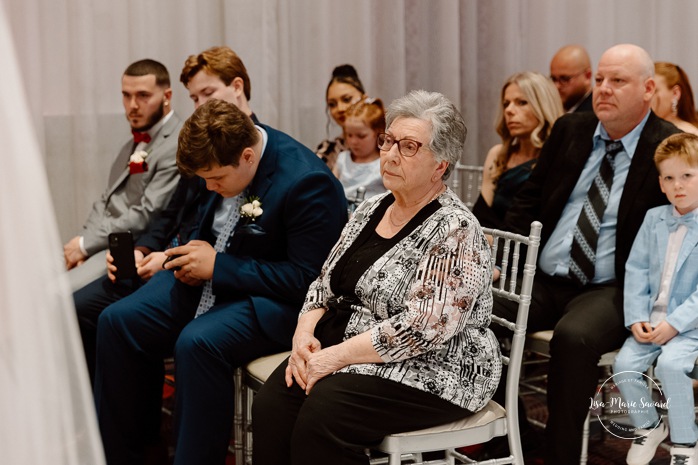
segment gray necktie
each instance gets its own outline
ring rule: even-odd
[[[224,226],[217,238],[214,246],[214,250],[219,253],[225,252],[226,246],[233,233],[235,227],[240,217],[240,209],[243,199],[243,193],[235,197],[228,217]],[[208,311],[215,304],[215,296],[212,292],[212,279],[206,281],[204,284],[202,295],[196,311],[195,318],[200,316]]]
[[[615,162],[615,156],[624,149],[620,141],[606,141],[606,151],[599,170],[590,186],[574,231],[569,271],[569,277],[580,286],[584,286],[594,278],[595,270],[596,252],[601,222],[609,199],[613,181]]]

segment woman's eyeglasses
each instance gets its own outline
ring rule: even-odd
[[[405,157],[413,157],[423,145],[421,142],[406,138],[399,140],[388,134],[384,133],[380,133],[377,138],[378,142],[378,148],[383,151],[388,151],[392,148],[394,144],[398,144],[398,150],[401,155]]]

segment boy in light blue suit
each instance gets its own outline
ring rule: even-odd
[[[660,187],[672,204],[649,209],[635,240],[627,263],[624,293],[624,308],[625,324],[632,332],[617,357],[614,366],[614,379],[629,407],[629,416],[637,430],[627,457],[627,463],[631,465],[649,463],[659,445],[671,431],[671,464],[691,464],[698,463],[695,447],[698,431],[695,421],[692,381],[689,375],[698,356],[698,224],[696,217],[698,206],[698,136],[682,133],[670,136],[659,145],[655,153],[655,163],[659,172]],[[663,386],[667,401],[669,425],[662,421],[653,405],[649,391],[641,375],[656,359],[656,374]]]

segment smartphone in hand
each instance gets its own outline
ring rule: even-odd
[[[171,255],[163,262],[162,267],[164,269],[166,269],[164,265],[171,261],[180,257],[182,256],[180,255]],[[172,268],[172,271],[177,271],[181,270],[181,266],[177,266]]]
[[[117,269],[115,276],[117,280],[132,278],[137,277],[137,273],[134,252],[134,244],[133,237],[130,231],[122,232],[110,233],[108,237],[109,249],[114,261],[113,262]]]

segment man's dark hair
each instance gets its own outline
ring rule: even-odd
[[[170,77],[167,68],[161,63],[151,59],[144,59],[135,62],[128,66],[124,72],[124,75],[131,76],[143,76],[153,74],[156,79],[156,85],[163,88],[170,88]]]

